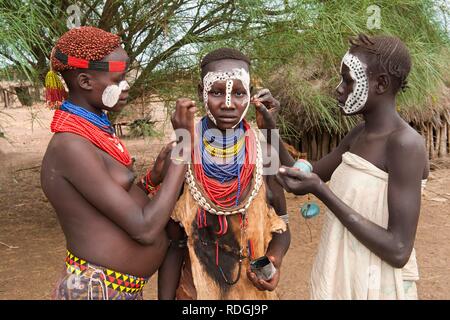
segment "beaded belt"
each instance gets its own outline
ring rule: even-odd
[[[107,268],[97,266],[77,257],[71,253],[67,249],[67,255],[65,261],[66,267],[69,272],[73,274],[80,275],[84,274],[89,268],[94,269],[101,269],[100,277],[107,287],[117,291],[129,293],[137,293],[143,290],[143,288],[148,281],[148,278],[138,277],[114,271]]]

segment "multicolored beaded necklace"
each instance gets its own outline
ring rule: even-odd
[[[70,132],[81,136],[87,139],[99,148],[110,155],[118,161],[128,167],[132,162],[130,155],[126,148],[116,136],[110,122],[105,113],[100,116],[65,100],[60,109],[56,110],[55,111],[51,125],[51,132]]]
[[[251,130],[249,125],[244,119],[232,135],[214,134],[213,130],[208,130],[207,120],[205,116],[201,121],[198,131],[201,142],[194,152],[193,158],[197,160],[193,163],[195,178],[201,186],[205,193],[212,203],[223,208],[230,209],[239,205],[239,200],[242,191],[246,190],[252,180],[255,167],[255,138],[253,134],[249,134]],[[239,268],[237,278],[233,281],[229,281],[219,263],[219,248],[223,247],[219,242],[220,238],[227,233],[228,229],[227,215],[217,215],[219,230],[215,232],[217,238],[214,243],[216,250],[216,265],[226,283],[233,286],[239,280],[243,255],[241,247],[239,250]],[[207,226],[207,211],[200,206],[197,212],[197,223],[199,230]],[[241,243],[242,243],[247,223],[246,212],[239,213],[241,232]],[[247,240],[248,256],[253,257],[253,245],[251,240]],[[200,240],[204,244],[208,244],[208,241]]]
[[[63,103],[60,108],[60,110],[65,111],[83,118],[95,125],[102,130],[110,134],[114,134],[115,133],[110,121],[107,115],[103,110],[100,116],[83,108],[72,103],[66,100]]]

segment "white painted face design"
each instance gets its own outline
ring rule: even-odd
[[[216,120],[210,111],[208,105],[208,95],[213,85],[217,81],[226,81],[226,93],[225,102],[227,107],[231,107],[231,97],[234,81],[235,80],[240,80],[244,87],[248,98],[250,95],[250,80],[249,73],[245,69],[241,68],[236,68],[228,72],[216,71],[212,72],[208,72],[203,79],[203,97],[206,111],[208,116],[214,124],[216,124]],[[246,106],[244,111],[238,123],[233,126],[234,129],[242,120],[245,116],[248,110],[251,100],[247,99],[243,102]]]
[[[366,74],[367,66],[359,60],[359,58],[347,52],[344,56],[341,63],[341,72],[342,70],[342,65],[345,64],[349,69],[350,75],[354,82],[353,90],[348,96],[344,106],[342,107],[344,112],[347,114],[351,114],[360,110],[365,106],[368,96],[368,78]]]
[[[120,97],[121,92],[125,90],[129,90],[129,84],[124,80],[119,83],[119,85],[110,85],[106,87],[102,95],[102,101],[105,106],[109,108],[113,108],[117,103]]]

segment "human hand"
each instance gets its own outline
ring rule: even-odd
[[[250,266],[247,270],[247,276],[248,278],[257,289],[261,291],[274,291],[277,286],[279,282],[280,278],[280,267],[281,267],[280,263],[277,263],[276,259],[272,256],[267,256],[269,259],[273,264],[276,270],[276,271],[273,277],[269,280],[265,280],[258,278],[256,274],[255,273],[251,271]]]
[[[165,176],[167,172],[168,167],[170,163],[170,158],[169,156],[172,150],[176,145],[176,142],[173,141],[169,143],[160,151],[153,165],[153,167],[151,173],[151,178],[152,182],[154,185],[158,185],[163,181]]]
[[[195,101],[187,98],[179,98],[176,103],[176,109],[171,118],[172,125],[176,133],[178,129],[183,129],[188,131],[190,135],[191,143],[191,149],[194,144],[194,131],[195,125],[194,121],[195,117],[195,114],[197,110],[196,106]],[[183,134],[177,135],[178,140],[180,136],[184,136]]]
[[[276,129],[276,123],[277,115],[280,109],[280,105],[279,101],[274,98],[271,93],[269,89],[262,89],[255,94],[251,99],[251,103],[255,105],[256,111],[256,121],[259,129]]]
[[[296,195],[304,195],[310,193],[317,195],[323,185],[323,181],[319,177],[317,174],[311,172],[307,172],[299,170],[299,169],[282,166],[279,170],[276,177],[278,182],[282,185],[285,190]]]

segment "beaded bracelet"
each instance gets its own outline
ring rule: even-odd
[[[151,181],[151,170],[148,170],[146,175],[141,179],[141,182],[143,186],[147,192],[147,194],[154,195],[157,193],[160,188],[160,184],[156,185]]]

